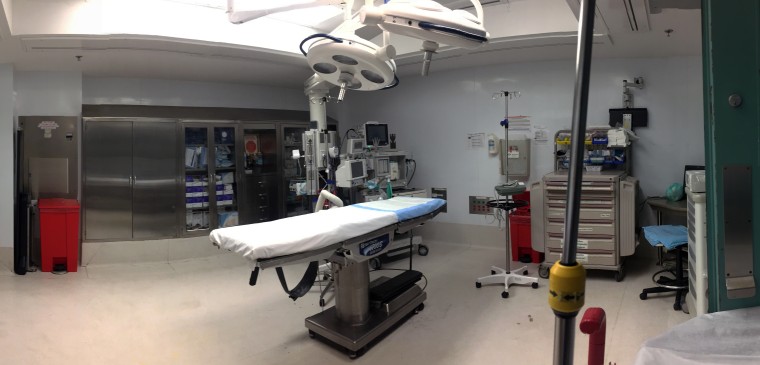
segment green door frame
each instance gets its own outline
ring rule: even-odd
[[[760,305],[760,290],[755,289],[755,296],[731,300],[727,297],[725,259],[726,211],[731,212],[736,206],[725,207],[724,194],[736,187],[724,185],[725,167],[749,167],[751,171],[751,194],[746,202],[750,216],[746,217],[751,226],[751,242],[753,254],[751,275],[758,285],[757,273],[760,268],[760,220],[753,217],[760,217],[760,113],[758,106],[760,74],[760,3],[756,0],[702,0],[705,136],[705,144],[707,179],[707,201],[708,233],[707,246],[709,312],[721,311]],[[734,94],[740,95],[743,101],[739,107],[729,106],[729,96]]]

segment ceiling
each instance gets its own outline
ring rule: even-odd
[[[312,74],[303,57],[297,50],[297,40],[309,32],[329,31],[342,21],[340,15],[315,20],[300,16],[289,18],[287,13],[277,14],[267,21],[289,23],[293,30],[281,33],[284,44],[282,49],[268,48],[266,44],[257,46],[254,41],[272,39],[266,27],[257,29],[255,24],[238,27],[228,24],[222,7],[227,0],[151,0],[197,9],[197,14],[212,14],[218,17],[219,29],[214,40],[206,34],[194,39],[150,34],[131,34],[121,28],[118,33],[111,33],[105,28],[79,29],[91,23],[80,14],[88,4],[85,0],[3,0],[0,15],[0,63],[13,63],[17,71],[80,71],[87,76],[152,78],[241,83],[301,88],[304,80]],[[443,48],[433,58],[431,72],[486,65],[546,60],[571,59],[575,56],[577,19],[573,14],[574,0],[501,0],[485,7],[486,27],[493,36],[489,44],[474,50]],[[639,1],[640,23],[647,28],[633,31],[621,25],[619,0],[599,0],[598,5],[594,57],[648,57],[692,56],[701,54],[701,15],[699,10],[658,9],[659,13],[652,14],[644,0]],[[418,74],[421,67],[421,52],[415,50],[419,41],[394,37],[400,44],[409,43],[396,59],[401,78]],[[64,25],[62,13],[74,8],[81,12],[74,15],[66,13],[72,20]],[[470,1],[450,0],[439,2],[455,6],[466,6]],[[43,5],[48,13],[41,15],[36,11],[23,12]],[[26,18],[39,17],[41,25],[30,25]],[[145,17],[145,27],[155,20]],[[55,21],[45,22],[46,16]],[[99,0],[88,0],[90,4]],[[7,23],[8,13],[12,15]]]

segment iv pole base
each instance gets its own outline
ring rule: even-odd
[[[539,279],[537,278],[526,276],[528,272],[526,265],[510,272],[496,266],[492,266],[491,269],[493,274],[488,276],[483,277],[476,279],[476,287],[479,288],[484,284],[504,284],[504,292],[502,292],[502,298],[509,298],[509,286],[514,284],[523,285],[531,285],[532,288],[537,289]],[[515,273],[521,273],[524,275],[517,274]]]

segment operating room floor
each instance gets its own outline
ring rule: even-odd
[[[303,319],[320,311],[317,289],[294,303],[284,294],[273,270],[263,271],[255,288],[248,286],[249,268],[243,259],[233,254],[166,263],[88,266],[70,274],[31,273],[15,277],[7,266],[0,274],[0,359],[1,364],[76,364],[323,364],[550,364],[552,357],[554,316],[548,307],[546,281],[542,279],[539,288],[511,287],[509,299],[501,299],[501,288],[494,285],[475,289],[475,277],[487,275],[491,264],[502,265],[504,258],[503,249],[426,242],[431,246],[427,257],[414,256],[414,266],[429,278],[425,310],[405,322],[358,359],[350,361],[345,353],[308,336]],[[641,301],[638,296],[642,288],[651,286],[650,276],[656,269],[649,255],[639,255],[628,261],[628,274],[623,282],[616,283],[611,272],[590,271],[587,284],[586,307],[601,306],[607,313],[607,334],[606,363],[631,364],[642,341],[690,318],[687,314],[672,310],[673,295]],[[577,331],[574,357],[578,365],[586,362],[587,336]],[[406,267],[409,261],[401,260],[384,267]],[[285,271],[291,281],[296,282],[296,270],[292,268]]]

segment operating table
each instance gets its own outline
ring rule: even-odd
[[[260,270],[275,268],[285,291],[294,300],[308,292],[317,277],[319,263],[327,260],[330,264],[335,285],[335,306],[305,319],[305,323],[311,337],[319,336],[346,348],[351,358],[361,355],[370,343],[408,315],[422,310],[427,294],[416,284],[423,274],[410,270],[392,278],[382,277],[369,282],[369,260],[386,252],[393,241],[394,234],[408,232],[436,216],[445,206],[445,200],[407,197],[396,197],[388,200],[357,204],[269,222],[219,229],[210,232],[210,240],[218,247],[239,253],[248,259],[253,267],[249,284],[255,285]],[[286,265],[309,262],[306,273],[295,288],[288,289],[281,267]]]

